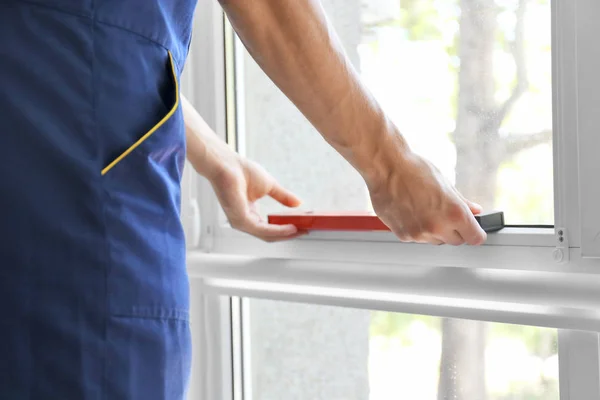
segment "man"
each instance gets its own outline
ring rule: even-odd
[[[301,234],[292,226],[270,226],[252,211],[254,202],[267,195],[292,208],[299,200],[254,163],[234,153],[214,135],[190,104],[179,94],[178,79],[186,59],[195,4],[193,0],[0,0],[0,176],[2,219],[0,225],[0,399],[184,399],[190,367],[190,340],[184,238],[179,219],[180,181],[185,155],[197,171],[209,179],[233,227],[268,241],[289,239]],[[262,68],[315,126],[325,139],[361,173],[368,187],[377,214],[401,240],[438,244],[481,244],[486,238],[473,217],[481,208],[462,197],[429,162],[415,154],[358,79],[316,0],[230,0],[221,2],[240,37]]]

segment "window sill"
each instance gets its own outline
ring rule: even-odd
[[[600,260],[581,260],[579,248],[565,249],[564,259],[572,262],[556,262],[553,254],[556,247],[554,229],[532,228],[508,228],[500,232],[489,234],[486,244],[479,246],[436,246],[399,242],[391,233],[381,232],[315,232],[301,238],[285,242],[275,243],[266,243],[227,227],[220,227],[211,241],[213,245],[206,251],[213,253],[297,260],[309,260],[323,262],[341,262],[375,264],[393,264],[399,266],[453,267],[532,271],[593,273],[600,272]]]
[[[484,246],[524,246],[551,247],[555,247],[555,233],[553,228],[505,228],[498,232],[488,234],[488,238]],[[397,243],[398,239],[390,232],[312,232],[300,240],[343,240],[373,242],[388,242]]]
[[[576,274],[565,272],[557,272],[481,269],[441,266],[436,267],[404,266],[383,263],[341,262],[327,262],[311,260],[267,258],[252,256],[197,253],[189,253],[188,266],[191,279],[198,279],[202,291],[221,295],[249,297],[398,312],[569,329],[600,331],[600,274]]]

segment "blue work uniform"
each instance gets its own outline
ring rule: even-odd
[[[185,137],[178,82],[188,52],[195,0],[0,0],[0,396],[1,400],[185,399],[191,361],[188,282],[185,265],[185,244],[180,218],[180,181],[185,158]]]

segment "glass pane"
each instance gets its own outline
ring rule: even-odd
[[[428,158],[468,197],[482,204],[486,210],[502,209],[509,224],[553,224],[551,45],[551,13],[549,0],[323,0],[323,6],[338,32],[350,58],[368,86],[416,151]],[[303,117],[266,77],[245,52],[238,90],[243,112],[239,114],[241,151],[263,165],[285,185],[298,193],[305,202],[303,209],[319,211],[371,209],[366,187],[358,174],[324,142]],[[266,201],[262,206],[263,213],[280,209],[274,202]]]
[[[248,301],[249,337],[245,354],[252,368],[245,375],[250,386],[253,400],[307,399],[319,400],[559,400],[557,330],[515,325],[444,319],[433,317],[289,303],[253,299]]]

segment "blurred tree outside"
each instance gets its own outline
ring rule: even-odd
[[[516,71],[515,83],[512,92],[506,100],[499,104],[496,99],[496,87],[494,69],[494,51],[498,35],[497,22],[499,7],[494,0],[460,0],[461,13],[458,46],[460,64],[458,83],[458,106],[455,130],[453,136],[457,151],[456,186],[461,193],[479,203],[487,210],[493,209],[495,204],[497,175],[501,165],[525,149],[538,144],[548,142],[551,138],[551,132],[541,132],[535,135],[501,137],[500,128],[515,104],[528,88],[528,75],[525,51],[524,25],[526,9],[528,0],[519,0],[515,12],[514,37],[512,41],[506,41],[512,52]],[[444,319],[442,327],[443,337],[438,400],[455,399],[487,399],[485,379],[485,347],[487,332],[487,324],[480,322]],[[473,166],[479,166],[474,174]]]

